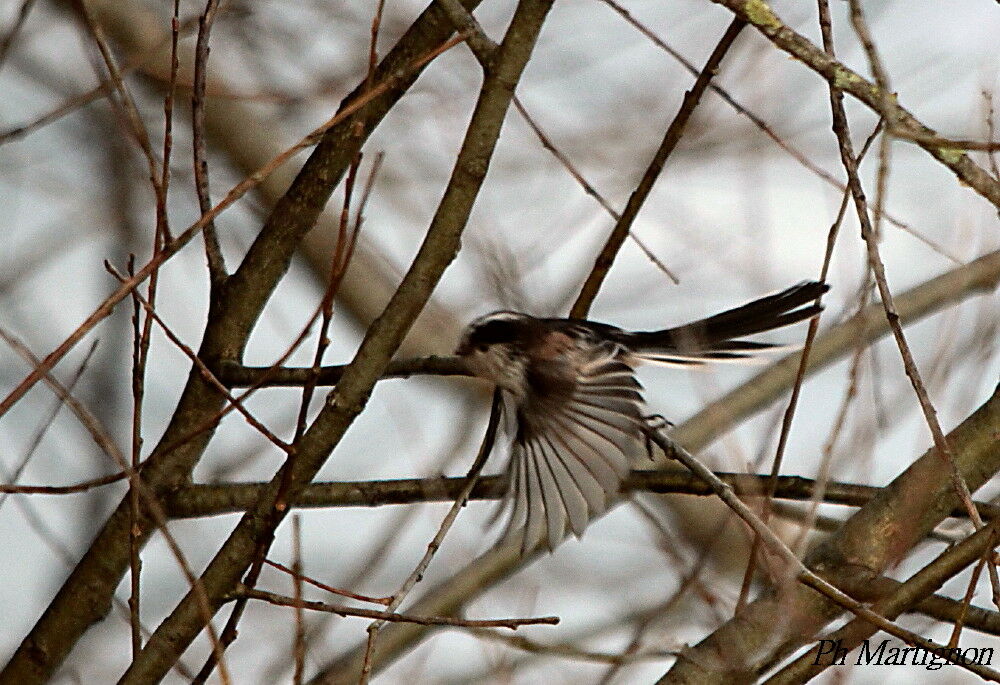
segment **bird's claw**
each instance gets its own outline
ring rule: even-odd
[[[644,433],[645,445],[648,457],[652,461],[654,460],[653,441],[651,437],[652,433],[662,431],[662,430],[672,428],[674,424],[658,413],[642,417],[645,424]]]

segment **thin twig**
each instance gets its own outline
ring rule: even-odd
[[[335,614],[346,617],[358,617],[388,622],[414,623],[419,625],[476,628],[507,628],[512,630],[529,625],[557,625],[561,619],[555,616],[547,616],[531,618],[463,619],[450,617],[422,616],[344,606],[315,601],[306,600],[301,602],[301,606],[306,609]],[[265,591],[238,586],[228,599],[233,600],[242,597],[260,600],[279,606],[296,606],[295,599]]]
[[[223,395],[229,404],[242,415],[248,424],[262,434],[267,440],[286,453],[292,453],[292,446],[283,441],[261,422],[244,406],[242,398],[235,397],[216,377],[194,350],[184,343],[162,319],[149,303],[137,290],[133,290],[133,295],[144,308],[148,316],[156,322],[169,340],[189,358],[202,376],[213,388]],[[129,281],[126,277],[118,272],[109,262],[105,262],[106,269],[116,278],[123,283]]]
[[[818,331],[820,316],[816,316],[810,320],[801,354],[798,368],[789,400],[782,418],[779,437],[771,467],[771,478],[768,495],[763,502],[761,514],[762,519],[767,522],[770,516],[771,492],[781,471],[783,459],[797,406],[808,367],[810,354]],[[842,221],[846,211],[848,196],[845,190],[838,213],[828,232],[825,250],[818,281],[825,283],[828,277],[831,261]],[[739,612],[747,601],[755,569],[760,542],[759,536],[755,535],[750,550],[742,584],[735,611]],[[875,129],[869,137],[858,156],[859,163],[882,126],[876,125]],[[822,295],[816,299],[815,303],[818,307],[822,302]]]
[[[125,458],[109,431],[97,417],[87,407],[65,390],[67,389],[51,375],[46,373],[42,378],[47,385],[61,398],[65,398],[65,404],[88,432],[98,447],[117,464],[125,464]],[[4,328],[0,326],[0,339],[4,340],[25,362],[34,367],[42,362],[25,344]]]
[[[57,495],[74,494],[88,491],[92,489],[127,479],[134,470],[130,468],[126,471],[119,471],[115,473],[91,479],[74,484],[62,486],[40,485],[23,485],[11,483],[0,484],[0,493],[31,494]]]
[[[627,653],[600,652],[581,648],[571,644],[550,644],[542,643],[520,635],[499,632],[485,628],[472,630],[472,634],[479,638],[501,643],[509,647],[534,654],[549,657],[556,657],[604,664],[621,665],[654,660],[660,660],[677,656],[678,652],[669,650],[636,651]]]
[[[114,85],[110,77],[102,79],[98,85],[85,92],[68,97],[64,102],[48,112],[29,122],[0,132],[0,146],[19,140],[100,99],[114,92]],[[119,69],[122,76],[127,76],[141,66],[144,54],[141,58],[129,60],[126,64]],[[190,27],[192,21],[187,21],[177,25],[177,32]],[[170,35],[173,42],[173,28]],[[163,188],[168,187],[164,181]],[[176,83],[176,77],[172,80]]]
[[[86,92],[72,96],[60,105],[31,121],[0,132],[0,146],[19,140],[55,122],[89,104],[109,95],[114,88],[109,79]]]
[[[359,151],[350,165],[345,183],[344,199],[340,219],[337,242],[331,260],[331,266],[327,286],[320,301],[321,322],[312,366],[313,374],[312,379],[304,384],[302,393],[293,442],[298,440],[305,431],[308,412],[325,353],[330,343],[329,330],[333,314],[333,302],[347,268],[357,236],[356,231],[352,239],[348,237],[348,225],[351,199],[361,156]]]
[[[954,621],[953,630],[948,642],[948,647],[953,648],[958,646],[962,629],[977,586],[982,571],[985,564],[990,563],[989,559],[993,552],[992,545],[985,550],[985,551],[974,568],[969,580],[961,605],[961,611]],[[995,537],[995,531],[991,537]]]
[[[193,573],[182,550],[167,527],[168,518],[162,505],[138,473],[132,471],[126,458],[107,434],[100,422],[49,373],[45,372],[42,378],[90,431],[95,440],[116,463],[119,468],[128,475],[130,486],[138,490],[148,511],[162,534],[166,543],[194,593],[199,611],[206,617],[207,630],[214,651],[221,650],[218,636],[210,622],[211,616],[207,595],[199,578]],[[41,364],[28,349],[7,332],[0,329],[0,336],[13,348],[30,362]],[[226,685],[231,682],[227,667],[223,665],[220,669],[220,675]]]
[[[850,361],[847,387],[835,416],[830,433],[822,446],[818,475],[820,485],[810,504],[810,516],[803,525],[799,541],[791,547],[797,551],[804,551],[808,532],[819,514],[819,506],[822,500],[829,474],[835,448],[847,421],[847,414],[857,394],[866,347],[860,340]],[[858,303],[858,313],[868,305],[869,288],[863,288]],[[845,192],[841,206],[841,211],[846,210],[848,196]]]
[[[387,612],[394,612],[402,603],[416,584],[422,579],[426,570],[460,512],[466,503],[494,446],[502,410],[501,390],[498,386],[494,391],[489,421],[478,453],[464,480],[464,484],[461,491],[441,523],[436,534],[429,544],[422,558],[397,591],[392,595],[392,600],[387,607]],[[372,658],[378,633],[384,622],[374,622],[369,628],[364,663],[360,679],[361,685],[367,682],[372,666]]]
[[[861,4],[858,0],[849,0],[851,23],[867,57],[870,69],[880,92],[881,102],[882,121],[885,125],[885,135],[880,139],[879,160],[877,175],[875,200],[872,210],[874,215],[873,234],[877,240],[881,240],[881,223],[887,190],[891,144],[891,137],[897,129],[895,116],[886,116],[887,112],[895,112],[892,92],[888,76],[866,22]]]
[[[294,576],[296,580],[307,583],[332,594],[362,601],[384,605],[388,605],[392,601],[392,597],[373,597],[357,593],[340,588],[336,588],[307,576],[305,576],[291,568],[269,559],[265,559],[264,563],[274,568],[290,575]]]
[[[616,222],[621,220],[621,215],[610,203],[583,175],[566,155],[555,146],[551,139],[541,128],[516,95],[513,101],[515,107],[535,134],[544,148],[553,155],[581,187],[586,194],[594,198],[598,203]],[[679,284],[679,278],[652,250],[642,239],[630,229],[628,236],[655,267],[663,273],[675,284]]]
[[[834,131],[861,228],[861,233],[867,249],[868,261],[877,286],[888,323],[901,355],[906,375],[910,380],[939,456],[949,469],[952,481],[958,495],[968,511],[970,518],[977,529],[984,525],[974,505],[967,485],[958,470],[954,455],[937,418],[936,411],[931,402],[902,329],[885,273],[885,268],[879,251],[878,240],[871,222],[866,199],[861,183],[850,137],[850,131],[843,103],[843,91],[831,82],[829,88]],[[818,0],[824,49],[830,57],[834,59],[832,28],[827,0]],[[996,570],[990,565],[996,600],[1000,607],[1000,578],[996,578]],[[899,115],[894,103],[892,112]]]
[[[485,32],[471,13],[457,0],[437,0],[437,5],[442,8],[456,29],[467,34],[467,43],[484,70],[488,68],[498,46]],[[516,93],[513,98],[514,106],[545,149],[549,151],[589,196],[593,197],[598,203],[616,222],[622,217],[611,205],[609,201],[587,180],[566,155],[558,149],[529,112]],[[676,284],[680,280],[652,251],[639,237],[630,231],[628,235],[653,264]]]
[[[811,160],[807,155],[781,136],[760,116],[739,102],[723,87],[713,82],[709,84],[709,88],[737,113],[745,117],[766,136],[801,165],[826,183],[836,188],[843,193],[847,193],[847,186]],[[693,76],[699,75],[697,67],[614,0],[601,0],[658,47],[678,62]],[[887,213],[882,215],[885,220],[912,236],[933,250],[956,264],[963,264],[964,260],[945,247],[894,216]]]
[[[65,400],[57,396],[48,416],[44,418],[38,429],[28,442],[28,447],[14,468],[4,475],[6,479],[11,485],[0,487],[0,510],[7,501],[9,493],[16,492],[12,488],[25,487],[15,485],[25,470],[60,411],[66,404]],[[70,396],[86,369],[97,347],[96,341],[88,351],[74,373],[66,387],[67,396]]]
[[[951,138],[938,135],[930,135],[925,133],[903,129],[897,129],[892,132],[893,137],[923,145],[943,147],[958,150],[992,152],[1000,151],[1000,142],[969,139]]]
[[[723,59],[746,24],[743,19],[734,18],[715,47],[691,89],[686,92],[678,112],[668,127],[660,144],[636,188],[631,195],[620,217],[595,261],[594,265],[571,309],[570,317],[585,318],[588,311],[611,267],[634,221],[660,175],[667,160],[680,140],[688,122],[712,78],[717,74]]]
[[[192,139],[195,188],[199,207],[203,216],[211,210],[211,201],[205,133],[205,95],[210,48],[209,41],[215,18],[219,8],[219,0],[207,0],[204,11],[199,18],[199,25],[194,54],[194,67],[191,102],[192,108]],[[227,275],[224,258],[219,242],[214,221],[210,219],[203,226],[203,234],[210,282],[213,290],[221,286]]]
[[[130,464],[133,473],[137,473],[141,458],[142,443],[142,414],[145,379],[146,357],[150,340],[151,322],[148,315],[143,323],[141,304],[133,290],[132,332],[133,336],[132,367],[131,372],[132,408]],[[142,649],[141,613],[141,561],[140,552],[141,520],[140,497],[138,489],[130,486],[128,495],[130,512],[129,539],[129,570],[130,592],[128,602],[130,617],[132,656],[133,660]],[[129,274],[134,272],[134,255],[130,255],[128,266]],[[154,236],[154,250],[159,246],[159,234]]]
[[[161,177],[160,165],[153,152],[149,134],[129,89],[125,84],[122,72],[113,55],[101,25],[94,20],[84,0],[73,0],[72,4],[88,29],[99,51],[107,69],[111,82],[119,96],[126,119],[147,163],[149,178],[158,205],[166,206]],[[115,103],[114,97],[110,102]]]
[[[165,203],[168,197],[171,174],[170,167],[173,143],[173,114],[179,67],[178,47],[180,31],[179,8],[180,0],[174,0],[171,20],[170,43],[170,65],[169,78],[164,99],[164,126],[161,185],[162,192],[157,196],[157,250],[172,240]],[[155,305],[155,298],[151,291],[149,300]],[[162,208],[159,203],[161,199],[164,203]]]
[[[293,646],[294,669],[293,680],[294,685],[301,685],[304,677],[305,657],[305,628],[303,606],[302,581],[303,576],[301,556],[301,516],[297,514],[292,517],[292,540],[293,548],[292,552],[293,560],[292,568],[293,594],[295,613],[295,628]]]

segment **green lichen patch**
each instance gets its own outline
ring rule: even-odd
[[[749,21],[756,26],[773,30],[780,29],[783,25],[781,21],[766,2],[762,0],[748,0],[743,7]]]
[[[940,147],[941,148],[937,148],[937,156],[943,161],[948,164],[957,164],[965,154],[965,151],[961,149]]]

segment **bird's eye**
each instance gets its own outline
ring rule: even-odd
[[[483,353],[488,351],[490,346],[488,344],[484,343],[479,343],[481,344],[476,345],[476,350],[479,352],[483,352]]]

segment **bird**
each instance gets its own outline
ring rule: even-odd
[[[822,309],[819,299],[830,287],[817,281],[806,281],[727,311],[680,326],[652,331],[630,331],[607,324],[578,318],[540,318],[516,311],[497,311],[476,318],[465,328],[455,352],[471,374],[500,387],[513,436],[505,473],[506,489],[494,520],[507,512],[501,541],[519,542],[522,556],[544,541],[552,552],[571,532],[579,538],[589,523],[614,501],[632,465],[649,452],[648,434],[664,425],[664,418],[649,413],[635,371],[639,363],[648,362],[685,367],[714,362],[737,361],[786,346],[742,339],[815,317]]]

